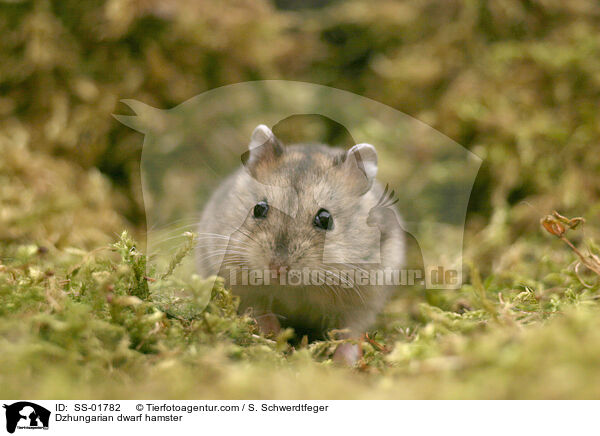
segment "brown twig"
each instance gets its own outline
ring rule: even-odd
[[[547,232],[557,237],[570,247],[573,252],[579,257],[583,265],[595,273],[600,276],[600,262],[597,257],[591,254],[586,255],[579,250],[565,235],[568,229],[573,230],[577,228],[581,223],[581,227],[585,223],[585,219],[581,217],[572,218],[570,219],[559,214],[558,212],[554,211],[552,215],[548,215],[541,220],[541,224]]]
[[[379,351],[385,354],[389,353],[390,351],[387,347],[379,343],[373,339],[367,334],[369,333],[365,333],[364,336],[365,341],[372,345],[373,346]]]

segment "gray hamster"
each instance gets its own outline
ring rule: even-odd
[[[299,144],[284,146],[267,126],[259,125],[252,134],[248,150],[242,157],[243,165],[220,184],[204,207],[198,228],[197,262],[200,274],[206,276],[217,274],[224,277],[226,286],[240,297],[240,311],[251,310],[263,333],[276,333],[281,326],[294,328],[297,333],[306,333],[316,339],[329,329],[346,329],[348,338],[358,338],[372,323],[395,287],[389,284],[358,283],[355,274],[381,273],[386,268],[398,271],[404,266],[405,244],[400,217],[389,198],[389,192],[375,180],[377,169],[377,152],[371,144],[357,144],[347,151],[321,144]],[[358,359],[358,347],[347,344],[336,351],[334,358],[350,363]],[[259,271],[254,281],[248,279],[248,271]]]

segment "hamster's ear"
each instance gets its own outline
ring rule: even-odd
[[[378,162],[377,153],[374,146],[366,143],[362,143],[354,146],[347,152],[344,161],[344,165],[347,171],[351,173],[350,177],[353,185],[361,195],[370,189],[376,176],[378,168]]]
[[[256,167],[258,163],[273,161],[283,153],[283,146],[271,130],[265,125],[261,124],[256,127],[252,133],[249,145],[249,150],[242,155],[242,162],[247,169],[252,173]]]

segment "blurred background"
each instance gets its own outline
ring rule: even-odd
[[[170,0],[0,0],[0,348],[0,381],[12,397],[132,396],[211,397],[311,397],[504,398],[587,398],[600,396],[599,278],[577,266],[575,253],[541,229],[540,219],[556,209],[564,215],[586,217],[585,231],[568,233],[574,246],[587,245],[600,256],[591,242],[600,227],[600,3],[594,0],[370,0],[232,0],[224,1]],[[415,301],[394,300],[383,318],[375,344],[368,342],[359,373],[332,372],[322,363],[333,349],[327,341],[293,353],[285,344],[258,337],[249,318],[238,317],[228,293],[214,290],[202,324],[166,316],[149,297],[144,258],[125,235],[111,249],[116,259],[99,255],[125,229],[142,241],[147,230],[139,169],[144,136],[116,120],[112,114],[134,115],[121,99],[134,99],[159,109],[170,109],[203,92],[226,85],[262,79],[282,79],[326,85],[373,99],[425,123],[483,159],[468,206],[463,255],[469,272],[460,292],[416,294]],[[348,141],[341,130],[336,140]]]
[[[423,121],[484,159],[469,204],[467,245],[485,269],[502,262],[495,250],[526,235],[535,240],[540,216],[556,208],[564,212],[597,217],[600,194],[600,118],[597,107],[600,90],[600,5],[592,0],[422,1],[233,1],[219,2],[176,0],[170,2],[147,0],[63,1],[0,1],[0,134],[3,211],[0,215],[0,237],[4,239],[41,238],[54,245],[93,246],[126,226],[142,235],[145,225],[139,169],[143,135],[117,122],[110,114],[132,114],[119,99],[136,99],[165,110],[209,89],[248,80],[281,79],[312,82],[347,90],[376,100]],[[476,234],[477,248],[468,245]]]

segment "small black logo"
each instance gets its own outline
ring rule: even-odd
[[[24,401],[20,401],[9,405],[2,405],[6,410],[6,428],[9,433],[14,433],[15,429],[48,429],[50,416],[51,412],[45,408],[34,403]]]

